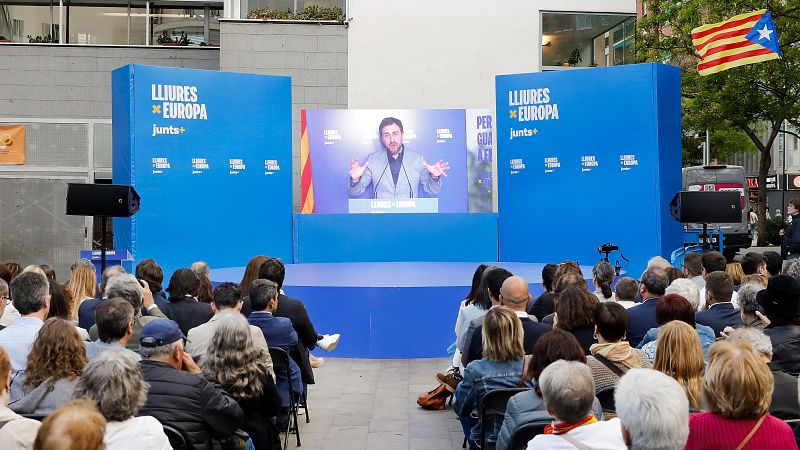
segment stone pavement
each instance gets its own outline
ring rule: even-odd
[[[459,423],[449,404],[445,411],[425,411],[415,403],[420,394],[436,387],[435,373],[448,369],[448,359],[342,359],[325,357],[325,366],[315,370],[316,385],[309,386],[309,410],[311,422],[306,425],[304,416],[299,416],[302,449],[306,450],[419,449],[460,450],[464,436]],[[289,438],[290,447],[294,447],[297,441],[293,435]]]

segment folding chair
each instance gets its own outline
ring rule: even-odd
[[[480,404],[480,423],[481,427],[480,440],[480,449],[485,448],[485,429],[490,420],[492,420],[491,416],[500,415],[504,415],[507,407],[508,400],[518,393],[530,390],[529,388],[504,388],[502,389],[495,389],[488,392],[482,397]]]
[[[283,448],[287,450],[289,434],[294,433],[296,436],[296,447],[300,447],[301,445],[297,414],[299,406],[299,400],[302,394],[294,392],[291,381],[291,360],[287,351],[279,347],[269,347],[269,352],[273,362],[273,367],[276,375],[283,370],[288,381],[289,400],[289,414],[287,426],[285,433]]]
[[[609,386],[602,389],[595,394],[600,403],[604,412],[608,412],[615,413],[615,401],[614,396],[615,390],[615,386]]]
[[[524,450],[527,448],[529,441],[533,439],[536,435],[543,434],[545,426],[550,424],[552,420],[548,419],[549,420],[542,420],[529,423],[522,426],[515,431],[512,435],[510,445],[510,450]]]
[[[162,424],[165,433],[168,438],[171,447],[175,450],[192,450],[192,447],[185,438],[181,431],[171,426]]]

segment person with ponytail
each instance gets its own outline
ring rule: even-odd
[[[601,261],[592,268],[592,280],[595,287],[594,293],[601,302],[609,301],[613,301],[613,292],[611,288],[611,284],[615,278],[616,274],[614,267],[606,261]]]

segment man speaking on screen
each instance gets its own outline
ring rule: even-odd
[[[428,164],[420,154],[405,148],[403,141],[403,123],[392,116],[382,119],[378,129],[383,149],[370,154],[363,166],[355,159],[351,161],[349,193],[351,197],[359,196],[372,184],[372,198],[393,199],[418,197],[418,188],[421,184],[425,192],[432,195],[437,195],[441,188],[441,177],[446,177],[449,164],[440,160],[433,164]]]

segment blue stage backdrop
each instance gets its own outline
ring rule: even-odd
[[[115,248],[130,251],[136,261],[153,257],[163,266],[167,280],[175,269],[186,266],[197,260],[207,261],[212,267],[241,266],[255,254],[266,254],[292,261],[291,103],[290,77],[281,77],[135,65],[128,65],[115,70],[112,75],[113,149],[113,179],[115,183],[133,185],[142,197],[140,211],[130,219],[114,219]]]
[[[680,188],[681,157],[680,73],[677,67],[655,64],[642,64],[605,68],[497,76],[496,81],[499,205],[499,249],[501,261],[558,262],[568,258],[589,265],[599,261],[598,246],[606,242],[616,245],[631,262],[627,265],[618,252],[611,253],[612,264],[617,259],[632,276],[638,276],[651,256],[668,254],[681,243],[681,226],[668,215],[668,202]]]

